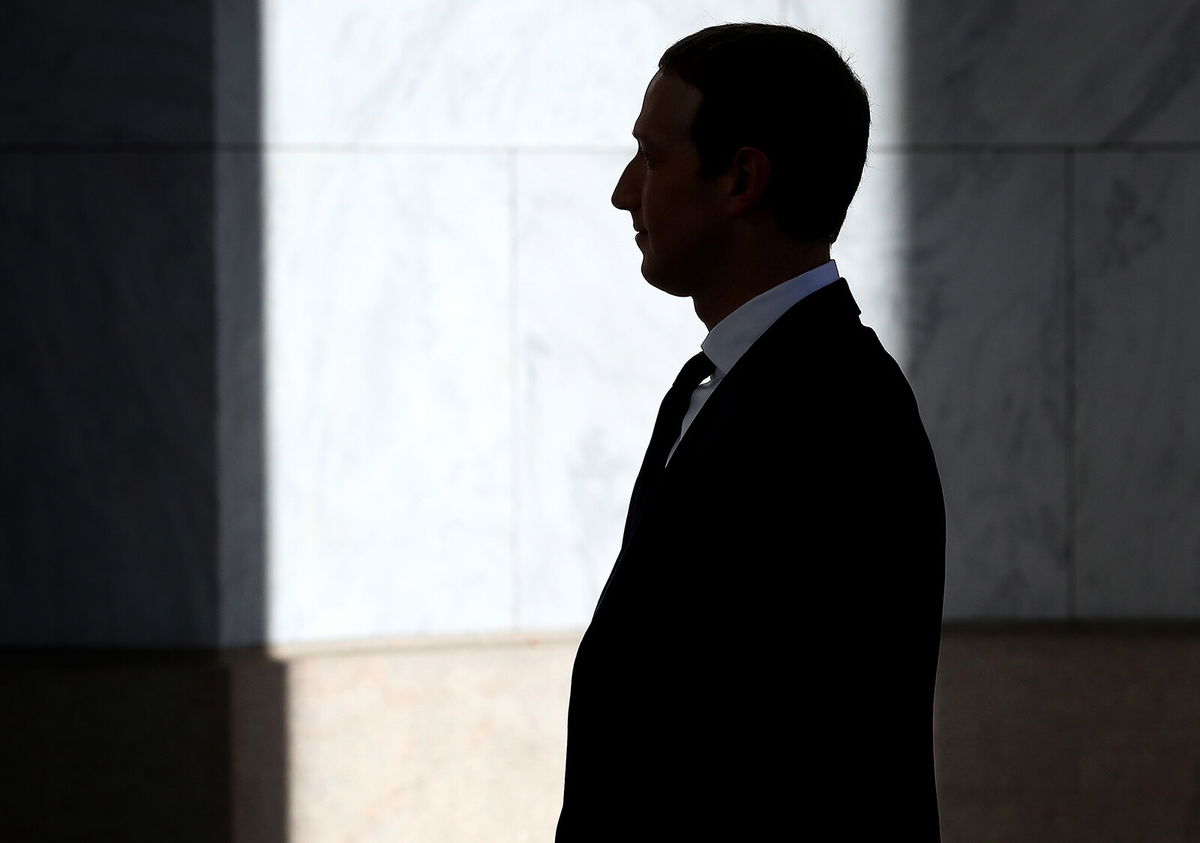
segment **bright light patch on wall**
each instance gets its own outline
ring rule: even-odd
[[[719,21],[784,19],[825,36],[850,60],[873,98],[875,149],[834,255],[871,324],[903,363],[903,168],[887,145],[900,137],[902,4],[883,0],[791,3],[763,0],[700,6],[644,3],[548,4],[533,0],[438,4],[312,0],[264,3],[262,17],[262,153],[268,555],[268,638],[275,644],[585,625],[618,547],[628,498],[662,390],[706,333],[687,301],[671,300],[641,279],[629,216],[610,207],[609,196],[632,145],[628,136],[659,54],[679,37]]]
[[[909,363],[906,251],[907,207],[906,166],[898,150],[905,133],[905,44],[906,4],[892,0],[820,0],[789,5],[788,23],[824,37],[846,58],[868,92],[872,113],[870,144],[864,176],[832,254],[863,312],[862,321],[876,330],[886,348],[904,368]]]

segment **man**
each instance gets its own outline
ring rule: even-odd
[[[640,148],[616,184],[612,204],[631,215],[646,281],[675,296],[689,296],[709,333],[665,400],[632,496],[622,547],[577,654],[572,678],[564,799],[556,840],[939,840],[932,751],[932,702],[939,645],[944,568],[944,509],[936,465],[911,391],[900,369],[858,317],[859,309],[829,255],[864,167],[869,120],[865,90],[834,49],[812,34],[781,26],[738,23],[701,30],[665,51],[633,129]]]

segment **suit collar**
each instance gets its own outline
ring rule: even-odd
[[[701,345],[706,355],[716,366],[719,377],[732,368],[746,351],[785,313],[802,300],[839,279],[836,263],[831,260],[779,284],[747,301],[719,322],[709,333]]]
[[[789,382],[810,366],[817,365],[825,343],[834,337],[860,327],[860,310],[844,278],[840,278],[793,305],[768,328],[742,355],[735,366],[725,374],[683,437],[666,467],[667,475],[676,473],[698,456],[702,465],[708,444],[733,416],[744,410],[747,398],[763,390],[786,389]]]
[[[795,347],[819,345],[823,337],[862,325],[857,317],[862,313],[844,278],[839,278],[795,303],[766,329],[739,358],[739,365],[732,370],[777,370],[804,365],[809,361],[788,353],[787,345],[803,354],[807,353]]]
[[[622,552],[626,550],[651,508],[657,507],[664,487],[702,483],[710,451],[721,438],[721,433],[743,413],[752,412],[765,393],[792,388],[789,383],[803,372],[806,366],[817,365],[823,342],[861,326],[858,317],[860,311],[844,279],[839,279],[795,303],[767,329],[745,352],[709,398],[683,437],[659,479],[649,490],[650,499],[642,504],[636,517],[627,526]]]

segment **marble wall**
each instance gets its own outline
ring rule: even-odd
[[[1200,147],[1200,2],[1115,2],[1081,16],[1077,3],[1016,0],[987,4],[762,0],[577,4],[352,0],[128,4],[101,17],[79,0],[56,0],[13,16],[9,31],[26,83],[3,90],[13,120],[1,127],[7,284],[4,335],[18,374],[5,382],[8,459],[4,629],[14,643],[133,644],[294,642],[583,626],[616,552],[629,491],[664,385],[705,335],[688,302],[654,292],[641,278],[627,220],[608,200],[632,144],[628,134],[660,52],[681,35],[721,20],[784,20],[822,33],[847,54],[871,93],[875,118],[869,169],[834,254],[865,312],[914,382],[943,469],[949,518],[947,618],[1193,617],[1199,609],[1195,406],[1192,332],[1196,154]]]
[[[689,32],[725,20],[784,20],[790,9],[778,1],[564,4],[479,2],[444,5],[357,0],[351,4],[267,2],[263,12],[263,155],[269,208],[266,221],[270,525],[270,637],[276,641],[514,629],[577,629],[586,623],[619,546],[628,496],[662,392],[706,333],[687,301],[667,297],[644,284],[627,216],[610,207],[611,191],[634,146],[629,133],[662,49]],[[830,1],[806,7],[862,50],[861,71],[880,96],[879,123],[898,120],[887,111],[900,101],[898,4],[876,1],[857,21]],[[878,207],[901,212],[898,193],[881,192]]]
[[[705,334],[689,303],[657,294],[642,281],[628,219],[608,204],[614,184],[634,146],[629,134],[660,52],[674,39],[717,20],[775,18],[779,2],[550,4],[542,2],[404,3],[357,1],[264,3],[262,149],[267,212],[264,224],[269,517],[269,639],[276,642],[579,627],[586,623],[619,545],[628,497],[662,391]]]
[[[1072,223],[1077,244],[1075,318],[1077,326],[1075,556],[1077,563],[1077,612],[1084,617],[1158,616],[1196,618],[1200,613],[1200,402],[1200,284],[1200,240],[1200,145],[1195,148],[1139,148],[1081,152],[1072,160],[1077,207]]]
[[[212,122],[212,53],[208,3],[130,3],[111,9],[80,2],[14,3],[4,10],[5,73],[0,88],[7,117],[0,124],[0,353],[4,365],[0,385],[0,642],[8,646],[201,645],[216,641],[220,598],[213,575],[217,540],[216,331],[212,224],[216,199],[211,154],[202,146]]]
[[[221,136],[258,137],[260,37],[258,5],[237,0],[189,0],[177,3],[132,2],[104,8],[80,0],[8,3],[2,16],[6,62],[0,93],[8,118],[0,124],[0,231],[1,432],[0,643],[13,647],[194,647],[261,642],[265,639],[265,556],[262,322],[262,171],[255,146],[218,143]]]
[[[946,612],[947,618],[1195,618],[1200,614],[1198,505],[1199,501],[1200,428],[1190,423],[1200,345],[1188,327],[1200,314],[1192,279],[1199,252],[1193,233],[1200,208],[1193,187],[1200,143],[1200,3],[1165,0],[1103,4],[1082,13],[1078,3],[1013,1],[993,4],[911,3],[906,32],[907,63],[903,133],[893,149],[906,159],[910,352],[906,363],[926,412],[945,479],[949,525]],[[942,279],[952,280],[955,297],[941,296]]]

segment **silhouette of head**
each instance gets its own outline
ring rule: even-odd
[[[700,91],[701,99],[690,133],[700,155],[700,178],[709,179],[728,168],[737,149],[744,146],[759,148],[771,162],[771,178],[764,197],[784,233],[801,242],[834,242],[859,184],[866,157],[870,118],[867,93],[855,74],[832,46],[814,34],[786,26],[743,22],[710,27],[683,38],[666,50],[659,62],[660,70],[678,77]]]
[[[768,226],[789,242],[827,245],[835,241],[863,172],[869,126],[869,105],[861,83],[833,47],[815,35],[786,26],[747,23],[712,26],[681,39],[666,50],[649,85],[633,132],[640,146],[622,174],[611,198],[616,208],[630,211],[643,257],[642,272],[650,283],[674,295],[702,295],[705,283],[717,283],[728,260],[735,226]]]

